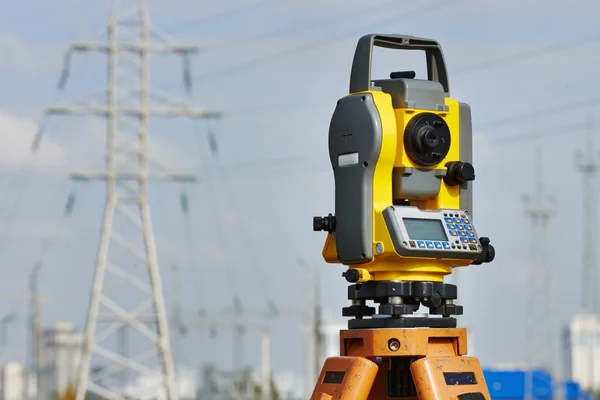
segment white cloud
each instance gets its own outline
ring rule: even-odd
[[[38,125],[34,121],[16,116],[0,111],[0,170],[13,171],[32,168],[36,173],[50,174],[64,176],[73,170],[100,171],[104,170],[105,134],[103,124],[87,119],[76,132],[73,139],[61,143],[53,138],[54,130],[45,131],[36,152],[32,152],[31,145],[38,129]],[[178,172],[198,168],[195,164],[195,159],[164,140],[151,136],[149,140],[149,149],[151,160],[160,160],[160,165],[165,166],[168,171]]]
[[[35,168],[52,169],[63,167],[65,166],[66,153],[64,149],[51,139],[45,138],[44,145],[35,155],[31,151],[31,145],[38,128],[37,124],[30,120],[22,118],[0,111],[0,168],[7,170],[16,170],[25,168],[31,165]]]

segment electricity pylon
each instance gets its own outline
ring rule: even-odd
[[[585,149],[585,153],[578,150],[576,154],[578,171],[582,173],[583,177],[582,216],[583,214],[583,235],[582,239],[583,245],[583,276],[581,288],[581,299],[584,312],[592,314],[600,314],[600,297],[598,293],[598,266],[596,246],[597,231],[596,226],[597,221],[596,184],[597,175],[600,171],[600,157],[595,151],[593,137],[593,119],[589,115],[587,123],[587,135]]]
[[[173,360],[154,235],[148,198],[148,182],[152,180],[173,181],[193,181],[194,177],[181,174],[155,174],[150,172],[148,146],[150,117],[219,118],[219,113],[195,109],[181,101],[150,91],[150,54],[156,52],[183,55],[185,83],[190,90],[189,56],[198,50],[194,47],[174,44],[152,29],[145,0],[140,0],[129,14],[119,0],[115,0],[107,28],[108,40],[106,44],[85,42],[72,44],[67,54],[61,87],[68,75],[71,53],[97,51],[108,57],[108,86],[99,93],[69,104],[53,106],[46,109],[46,114],[93,115],[106,119],[106,170],[102,173],[77,173],[71,175],[74,180],[102,180],[107,184],[106,201],[99,244],[78,379],[76,400],[83,400],[89,391],[105,399],[141,398],[143,394],[132,389],[134,385],[146,385],[150,382],[163,387],[165,399],[177,400]],[[157,386],[146,386],[142,390],[160,397]],[[122,345],[122,326],[128,326],[127,345]],[[123,382],[124,371],[129,379],[128,383]]]
[[[536,174],[535,190],[533,195],[523,195],[526,216],[531,220],[530,264],[528,268],[527,282],[530,286],[530,291],[527,298],[527,323],[525,333],[526,341],[536,337],[533,343],[528,344],[526,352],[526,359],[529,364],[525,383],[525,398],[529,400],[533,398],[533,368],[544,368],[549,370],[555,377],[560,369],[556,362],[556,355],[559,351],[557,315],[555,298],[556,278],[553,266],[550,262],[549,249],[546,245],[551,234],[551,221],[556,215],[555,200],[553,196],[547,196],[544,189],[541,150],[537,149],[535,156],[536,164],[535,168]],[[543,352],[543,348],[551,350]]]

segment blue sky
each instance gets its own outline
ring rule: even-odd
[[[233,293],[239,293],[249,309],[263,309],[270,298],[284,309],[300,309],[307,298],[307,275],[295,264],[299,255],[320,269],[324,304],[336,313],[347,301],[341,266],[325,264],[320,258],[324,234],[311,232],[311,217],[333,211],[333,183],[327,153],[327,128],[337,99],[347,93],[350,66],[357,38],[367,33],[401,33],[434,38],[442,44],[449,69],[451,96],[472,105],[475,142],[475,219],[479,233],[490,237],[498,252],[494,263],[461,270],[459,294],[466,313],[460,320],[473,331],[476,354],[485,365],[523,361],[525,350],[543,341],[525,337],[527,293],[554,297],[546,290],[534,289],[526,274],[531,236],[520,197],[534,189],[534,150],[541,145],[546,191],[556,197],[557,210],[545,248],[547,263],[543,270],[554,271],[558,285],[556,316],[563,325],[579,308],[582,225],[582,178],[575,168],[575,151],[585,147],[583,124],[598,108],[599,81],[595,78],[600,37],[595,30],[600,7],[591,1],[537,3],[511,0],[502,2],[458,1],[425,2],[336,0],[195,2],[189,0],[149,1],[156,28],[187,43],[199,45],[202,50],[193,61],[194,93],[189,102],[224,112],[226,118],[211,125],[221,147],[217,161],[210,156],[204,121],[161,121],[153,125],[152,153],[171,169],[196,172],[202,181],[190,190],[191,221],[188,227],[179,209],[179,184],[156,184],[151,197],[167,302],[172,300],[170,265],[180,263],[183,286],[180,298],[191,321],[195,311],[212,300],[226,308]],[[99,56],[75,56],[69,84],[63,93],[55,93],[64,51],[71,41],[96,39],[102,36],[111,3],[60,0],[44,6],[30,0],[6,3],[0,16],[0,71],[4,79],[0,80],[0,179],[3,186],[0,231],[2,313],[18,311],[20,320],[10,329],[9,354],[17,359],[25,354],[26,281],[43,239],[56,237],[45,260],[41,289],[50,299],[44,310],[44,323],[71,319],[78,327],[84,323],[103,202],[102,184],[76,185],[77,207],[56,235],[63,206],[73,185],[65,177],[68,171],[102,167],[102,124],[97,120],[57,118],[49,121],[41,148],[31,162],[28,148],[44,106],[103,87],[106,74]],[[300,321],[285,317],[273,324],[273,367],[301,370]],[[211,344],[200,332],[185,339],[185,363],[195,368],[200,362],[232,359],[228,332]],[[157,88],[187,98],[182,88],[180,59],[161,60],[151,74]],[[382,54],[373,71],[380,76],[399,67],[397,54]],[[254,363],[259,354],[257,335],[250,335],[245,356]]]

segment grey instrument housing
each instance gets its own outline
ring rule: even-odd
[[[332,117],[329,129],[329,152],[335,183],[336,248],[339,261],[346,264],[356,264],[371,261],[373,257],[373,187],[374,173],[381,149],[382,141],[382,126],[380,116],[370,93],[349,95],[339,100]]]

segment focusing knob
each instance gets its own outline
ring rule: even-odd
[[[486,237],[481,237],[479,240],[482,247],[482,251],[477,259],[472,263],[475,265],[479,265],[485,263],[489,263],[493,261],[495,257],[495,251],[494,247],[490,243],[490,239]]]
[[[334,216],[330,213],[327,217],[313,217],[313,231],[326,231],[332,233],[335,229],[335,224],[336,220]]]
[[[457,161],[446,164],[447,168],[447,172],[444,178],[445,183],[450,186],[455,186],[460,185],[468,181],[473,181],[475,178],[475,173],[474,168],[471,163]]]

